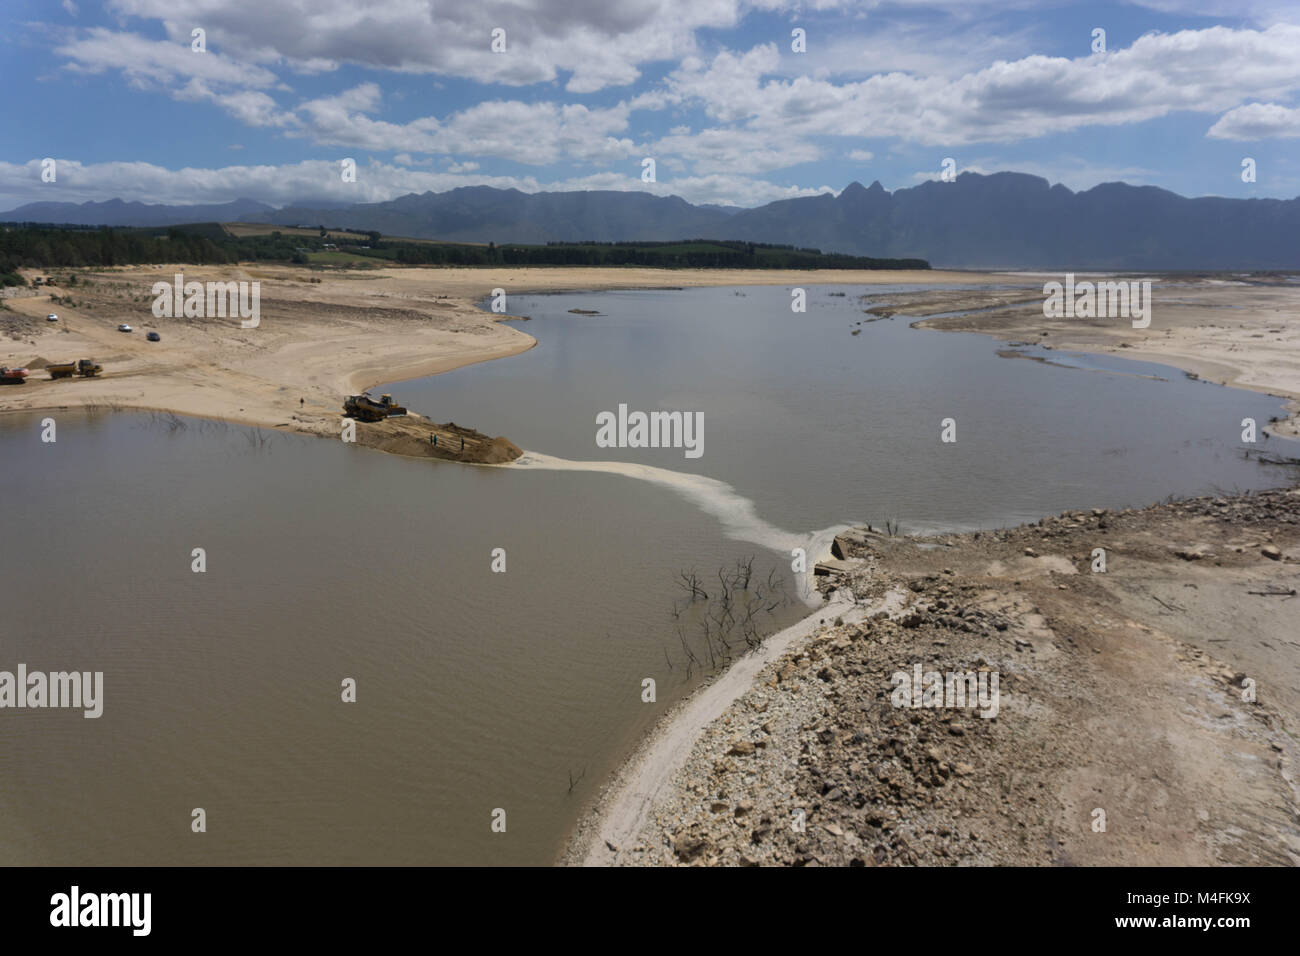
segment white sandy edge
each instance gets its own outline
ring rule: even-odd
[[[704,729],[753,686],[758,673],[801,640],[811,636],[824,620],[843,619],[845,623],[857,623],[882,610],[893,615],[905,604],[905,595],[896,588],[871,605],[857,605],[841,591],[810,615],[765,640],[758,649],[735,662],[710,683],[698,689],[664,716],[614,776],[593,808],[584,817],[564,856],[584,866],[618,865],[621,852],[632,843],[648,821],[650,812],[670,785],[676,773],[685,765]]]

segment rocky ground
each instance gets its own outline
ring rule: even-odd
[[[760,672],[752,687],[704,732],[636,838],[611,852],[624,865],[1294,865],[1300,862],[1300,797],[1295,775],[1300,707],[1300,489],[1165,504],[1144,510],[1072,512],[1015,529],[919,539],[859,531],[840,538],[821,585],[867,602],[900,588],[910,597],[899,610],[848,625],[830,619]],[[894,706],[892,674],[924,670],[999,675],[997,716],[968,707]]]

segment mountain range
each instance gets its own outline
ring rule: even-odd
[[[238,221],[241,217],[274,212],[275,207],[250,199],[238,199],[227,203],[202,205],[163,205],[113,199],[107,201],[78,203],[62,202],[35,202],[0,214],[0,221],[46,223],[61,223],[98,226],[155,227],[210,221]]]
[[[330,203],[297,204],[278,209],[247,198],[212,206],[161,206],[115,200],[99,203],[33,203],[0,215],[0,220],[151,226],[218,220],[379,230],[387,235],[475,242],[617,241],[704,238],[787,244],[855,255],[926,258],[934,267],[1120,270],[1231,270],[1300,269],[1300,200],[1189,198],[1155,187],[1109,182],[1079,193],[1032,175],[1005,172],[986,175],[966,172],[951,182],[930,181],[889,193],[876,181],[868,188],[854,181],[840,193],[781,200],[751,209],[691,204],[678,197],[619,191],[525,192],[484,186],[464,187],[441,193],[408,194],[386,202],[345,205]]]

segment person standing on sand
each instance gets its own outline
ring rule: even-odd
[[[460,449],[463,453],[465,442],[464,438],[462,436],[461,441]]]

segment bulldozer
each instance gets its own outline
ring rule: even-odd
[[[407,414],[407,409],[402,406],[395,404],[390,394],[384,394],[379,401],[375,401],[367,394],[348,396],[344,404],[344,416],[367,422],[376,422],[391,417],[403,416]]]
[[[53,364],[46,366],[51,379],[57,379],[75,376],[84,377],[95,377],[103,370],[101,365],[95,363],[93,359],[82,359],[75,362]]]

